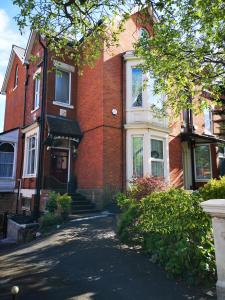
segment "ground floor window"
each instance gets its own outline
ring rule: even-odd
[[[133,142],[133,177],[135,178],[139,177],[143,177],[143,137],[141,136],[133,136],[132,140]]]
[[[153,132],[149,130],[143,130],[128,130],[127,135],[127,180],[129,181],[133,178],[143,177],[148,175],[158,177],[163,177],[168,179],[168,164],[167,160],[168,156],[168,150],[167,133],[157,136],[157,132]]]
[[[12,178],[13,176],[14,155],[14,147],[12,144],[8,143],[4,143],[0,144],[0,177],[3,178]]]
[[[153,139],[151,139],[151,175],[153,176],[160,177],[164,177],[164,153],[163,148],[164,150],[163,140]]]
[[[37,166],[38,146],[38,128],[35,128],[35,129],[31,131],[26,134],[25,145],[25,150],[24,169],[24,176],[30,176],[35,177],[36,175],[37,170]]]
[[[212,178],[211,158],[211,156],[210,145],[197,145],[195,148],[195,166],[196,180],[207,180]]]

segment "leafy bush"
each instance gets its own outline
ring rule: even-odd
[[[146,177],[134,179],[135,180],[131,181],[131,188],[129,192],[128,193],[129,198],[132,198],[138,201],[142,199],[144,197],[151,194],[152,193],[157,191],[161,191],[166,190],[167,186],[163,179],[163,178],[156,177],[150,176],[146,176]]]
[[[143,241],[142,246],[151,256],[153,261],[159,263],[164,266],[167,271],[176,276],[181,276],[187,278],[189,282],[196,283],[215,276],[215,259],[213,242],[212,237],[211,220],[202,210],[199,204],[202,200],[199,193],[190,193],[181,189],[176,189],[172,188],[167,191],[159,192],[155,192],[148,196],[137,202],[132,199],[123,198],[122,203],[126,203],[127,209],[122,213],[118,229],[119,238],[131,240],[131,235],[135,235],[135,242],[138,233],[139,241]]]
[[[48,213],[46,214],[41,217],[39,223],[40,221],[40,226],[42,229],[45,228],[55,225],[61,224],[62,223],[62,219],[61,216],[53,214],[54,213]]]
[[[61,215],[64,221],[68,216],[71,208],[71,206],[72,201],[71,196],[70,196],[67,194],[62,194],[64,195],[58,195],[57,200],[58,207],[61,213]]]
[[[225,195],[225,176],[221,177],[219,178],[221,179],[212,179],[201,188],[200,187],[199,191],[201,195],[204,200],[215,199],[224,199]]]
[[[50,192],[48,196],[49,196],[49,198],[46,204],[46,208],[50,213],[54,213],[57,209],[57,202],[58,194],[56,192],[52,191],[53,192]]]

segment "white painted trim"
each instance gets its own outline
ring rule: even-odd
[[[207,146],[209,147],[210,167],[210,171],[211,177],[207,179],[197,179],[196,168],[196,155],[195,151],[196,147],[194,149],[194,159],[195,175],[195,181],[198,182],[207,182],[211,179],[213,178],[212,173],[212,161],[211,154],[212,156],[210,144],[202,143],[204,144],[199,144],[195,146]]]
[[[27,127],[21,130],[23,132],[21,133],[26,133],[31,131],[37,128],[38,126],[39,128],[39,124],[36,122]]]
[[[32,110],[31,109],[31,113],[33,113],[37,111],[40,107],[38,105],[38,107]],[[39,100],[40,100],[40,99],[39,98]]]
[[[53,101],[53,104],[59,106],[70,109],[74,109],[74,106],[69,104],[63,103],[64,102]]]
[[[132,123],[124,124],[124,128],[127,130],[132,129],[149,129],[154,130],[158,132],[168,133],[167,134],[170,132],[170,129],[168,128],[158,126],[151,124],[153,123],[145,122],[138,122],[136,123]]]
[[[41,73],[41,67],[39,67],[35,72],[33,75],[33,80],[35,80],[37,75]]]
[[[72,73],[70,72],[75,72],[75,67],[71,65],[55,60],[53,60],[53,64],[55,67],[67,72]]]
[[[31,198],[33,197],[31,196],[36,194],[36,189],[21,189],[20,191],[23,197]]]

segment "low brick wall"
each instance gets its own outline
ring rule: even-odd
[[[16,207],[16,202],[17,194],[15,193],[0,193],[0,213],[5,212],[15,213]]]

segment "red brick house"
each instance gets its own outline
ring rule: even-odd
[[[126,189],[130,180],[134,177],[147,175],[160,176],[175,186],[183,186],[188,189],[195,189],[211,178],[219,176],[217,144],[224,141],[214,135],[214,114],[210,109],[199,116],[192,116],[191,111],[187,111],[173,124],[169,124],[167,119],[156,118],[150,108],[152,104],[158,105],[162,96],[153,94],[153,80],[148,74],[144,74],[138,66],[141,60],[134,56],[133,43],[139,38],[143,28],[137,25],[135,14],[127,21],[125,31],[121,33],[119,47],[113,50],[113,54],[104,51],[93,68],[85,67],[82,77],[78,75],[76,68],[70,60],[59,61],[52,53],[48,52],[38,34],[33,32],[30,36],[26,49],[13,46],[1,93],[6,94],[6,108],[4,130],[0,135],[0,202],[0,206],[11,198],[10,208],[15,210],[16,202],[19,209],[33,209],[36,195],[40,193],[42,210],[46,199],[46,191],[55,190],[73,193],[76,189],[101,208],[112,193]],[[148,78],[147,88],[142,90],[142,84]],[[39,58],[32,63],[31,56]]]

